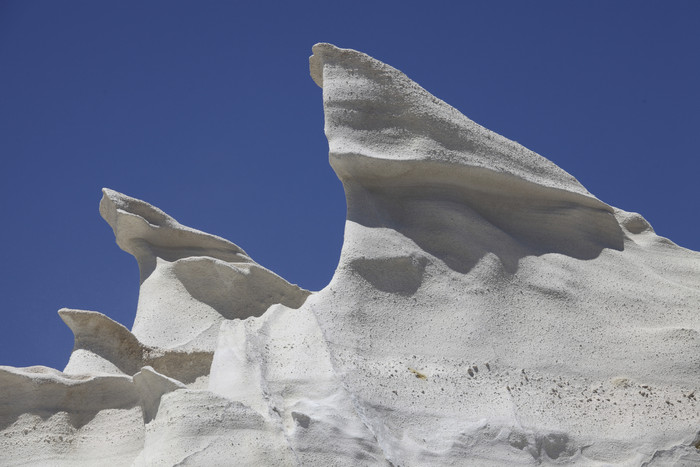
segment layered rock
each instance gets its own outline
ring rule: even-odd
[[[99,211],[114,230],[118,246],[135,256],[142,277],[135,323],[131,331],[97,311],[59,309],[59,315],[73,332],[76,340],[69,362],[63,372],[43,367],[20,369],[0,366],[0,430],[4,431],[0,443],[10,465],[26,463],[60,465],[171,465],[185,463],[256,465],[295,465],[295,455],[288,446],[278,420],[241,402],[244,398],[225,398],[208,389],[212,360],[219,341],[219,328],[226,322],[244,323],[261,315],[273,304],[295,313],[311,293],[293,285],[253,261],[241,248],[226,240],[182,225],[154,206],[105,188]]]
[[[318,43],[310,60],[311,77],[322,89],[331,162],[346,191],[348,214],[340,263],[328,287],[311,295],[254,262],[242,249],[224,239],[185,227],[156,207],[107,189],[99,210],[113,229],[119,246],[136,257],[142,279],[135,324],[131,331],[98,312],[62,309],[59,313],[75,334],[75,349],[64,372],[38,367],[24,369],[0,368],[0,443],[10,465],[28,461],[38,464],[234,465],[688,465],[700,462],[700,416],[695,395],[700,386],[700,255],[657,235],[641,215],[615,209],[594,197],[576,179],[546,159],[474,123],[393,68],[359,52]]]
[[[697,461],[699,415],[693,394],[700,382],[699,357],[700,256],[657,236],[641,216],[611,208],[588,193],[573,177],[540,156],[477,125],[418,86],[400,72],[359,52],[318,44],[311,59],[312,77],[322,86],[331,163],[344,185],[349,210],[340,264],[330,285],[310,302],[327,339],[335,367],[388,458],[397,465],[425,465],[459,463],[618,462],[636,464],[653,458],[656,452],[669,450]]]
[[[136,258],[140,272],[140,293],[132,334],[145,344],[165,348],[212,352],[215,347],[219,324],[226,319],[244,319],[251,316],[259,316],[272,304],[281,303],[297,309],[310,293],[291,284],[255,262],[238,246],[224,239],[182,225],[159,209],[142,201],[104,188],[99,212],[113,229],[118,246]]]

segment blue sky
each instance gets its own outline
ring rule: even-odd
[[[39,364],[63,369],[72,348],[72,335],[55,312],[62,307],[97,310],[131,327],[139,293],[136,261],[116,246],[111,229],[98,214],[103,185],[155,204],[184,224],[225,237],[245,249],[255,260],[294,283],[313,290],[323,289],[333,274],[342,244],[345,204],[341,185],[328,165],[320,90],[308,76],[308,58],[313,44],[322,41],[360,50],[395,67],[481,125],[517,141],[560,165],[603,201],[626,210],[640,212],[660,234],[689,249],[700,250],[700,157],[700,2],[589,1],[391,2],[25,1],[0,1],[0,200],[2,212],[0,286],[3,322],[0,328],[0,364],[23,366]]]

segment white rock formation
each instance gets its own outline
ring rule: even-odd
[[[98,312],[65,309],[58,312],[75,334],[75,349],[64,372],[42,367],[0,368],[0,451],[6,465],[434,465],[695,465],[700,463],[700,417],[696,396],[700,397],[700,255],[657,235],[640,215],[615,209],[595,198],[570,175],[542,157],[478,125],[421,88],[397,70],[356,51],[318,43],[310,60],[311,76],[322,89],[331,164],[347,191],[348,214],[341,260],[329,286],[311,295],[252,261],[239,246],[185,226],[146,203],[106,189],[99,211],[113,228],[119,246],[136,257],[142,275],[139,302],[132,332]]]

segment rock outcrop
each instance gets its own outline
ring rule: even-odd
[[[612,208],[588,192],[576,179],[548,160],[480,126],[418,86],[399,71],[357,51],[317,43],[310,61],[311,76],[322,89],[331,164],[345,187],[348,209],[344,243],[338,268],[328,287],[314,294],[293,285],[254,262],[241,248],[223,239],[184,226],[148,203],[105,189],[99,211],[114,230],[118,245],[138,260],[142,283],[132,331],[98,312],[63,309],[58,313],[75,334],[75,349],[65,370],[0,367],[0,444],[6,464],[217,465],[688,465],[700,463],[700,413],[695,395],[700,386],[700,255],[657,235],[641,215]]]
[[[281,303],[297,309],[310,293],[290,284],[272,272],[258,265],[238,246],[224,239],[182,225],[159,209],[144,202],[105,188],[99,212],[113,229],[118,246],[136,258],[140,272],[140,287],[138,307],[132,332],[142,343],[163,348],[214,352],[219,326],[223,320],[240,319],[262,315],[270,305]]]

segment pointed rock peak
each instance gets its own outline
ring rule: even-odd
[[[331,164],[342,181],[374,186],[401,185],[435,185],[474,189],[483,192],[505,192],[520,197],[551,189],[566,193],[549,195],[609,210],[608,206],[596,199],[572,176],[545,158],[475,123],[457,110],[429,93],[398,70],[360,52],[322,43],[314,45],[310,63],[311,76],[323,90],[326,135],[329,142]]]
[[[157,372],[186,384],[194,383],[197,379],[209,373],[213,352],[158,348],[144,344],[127,328],[103,314],[95,311],[79,310],[63,308],[58,312],[63,321],[68,325],[75,337],[74,346],[69,362],[64,370],[64,374],[111,374],[134,375],[146,367],[153,367]]]
[[[155,227],[179,227],[180,225],[176,220],[158,208],[153,206],[146,202],[123,194],[108,188],[103,188],[103,198],[100,205],[100,212],[104,219],[111,225],[115,222],[119,211],[133,214],[142,218],[151,225]]]
[[[141,284],[137,311],[132,330],[133,336],[142,344],[156,348],[210,354],[216,344],[216,335],[221,319],[239,319],[262,315],[269,306],[280,303],[297,309],[304,303],[310,292],[290,283],[252,260],[241,248],[225,239],[183,225],[161,210],[145,202],[105,188],[99,212],[113,228],[118,245],[136,258],[139,266]],[[101,319],[93,316],[90,321],[96,323]]]
[[[192,256],[207,256],[229,262],[244,263],[253,262],[245,251],[233,243],[221,237],[206,233],[183,225],[161,210],[144,201],[131,197],[110,189],[104,188],[99,210],[101,215],[113,229],[119,247],[134,256],[139,264],[142,282],[155,268],[155,258],[160,257],[170,261]]]
[[[351,49],[343,49],[329,43],[317,43],[312,48],[312,55],[309,60],[311,77],[318,86],[324,88],[324,72],[327,66],[332,67],[338,66],[359,74],[370,74],[383,75],[391,79],[392,74],[397,73],[407,79],[400,71],[364,53]]]
[[[64,322],[71,330],[78,339],[88,333],[94,333],[109,329],[105,334],[116,335],[118,340],[128,345],[138,345],[137,340],[132,336],[127,328],[102,313],[94,311],[63,308],[57,311],[59,315]]]
[[[145,348],[127,328],[103,314],[95,311],[79,310],[63,308],[57,312],[61,318],[74,334],[74,348],[64,372],[71,374],[77,374],[95,372],[133,374],[141,368]]]
[[[325,124],[331,166],[343,183],[346,195],[348,220],[365,227],[395,230],[457,272],[467,273],[488,253],[496,254],[508,272],[515,272],[520,259],[525,256],[558,253],[581,259],[596,258],[604,248],[622,249],[623,235],[610,207],[593,196],[572,176],[545,158],[477,124],[446,103],[432,95],[401,72],[365,54],[327,44],[317,44],[310,59],[311,77],[322,87]],[[375,240],[354,234],[352,229],[346,231],[342,263],[350,264],[369,281],[399,293],[408,293],[418,286],[419,271],[410,258],[368,263],[362,259]],[[407,267],[406,281],[386,283],[387,274],[374,272],[388,265]]]
[[[158,208],[146,202],[123,194],[107,188],[103,188],[103,195],[100,205],[100,214],[114,230],[119,244],[120,240],[125,243],[137,238],[145,240],[152,244],[167,247],[194,247],[218,249],[247,257],[246,253],[239,247],[226,239],[182,225],[173,218]]]

